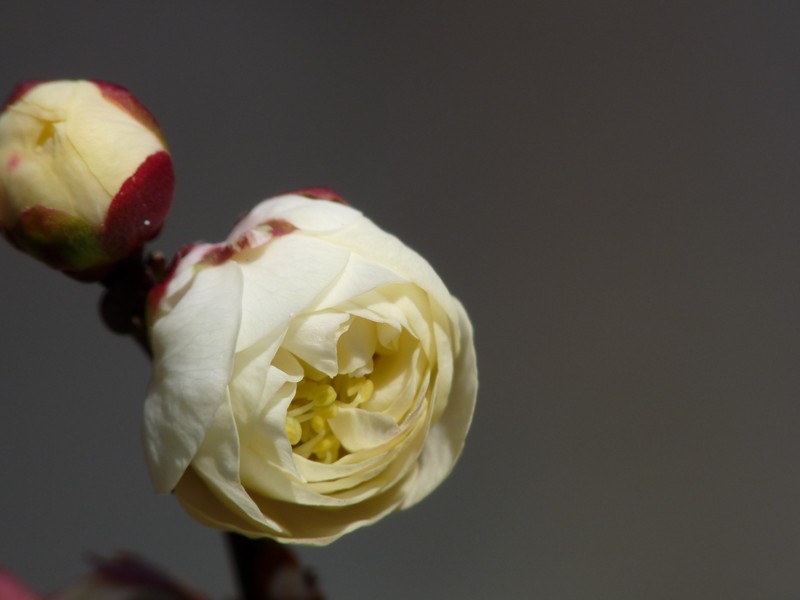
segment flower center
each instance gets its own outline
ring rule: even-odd
[[[331,429],[328,420],[335,417],[342,406],[354,408],[370,400],[374,390],[374,383],[366,377],[354,377],[350,375],[340,374],[332,378],[326,376],[319,380],[306,378],[299,383],[294,397],[287,411],[286,426],[287,435],[295,453],[309,459],[329,464],[336,461],[347,452]]]

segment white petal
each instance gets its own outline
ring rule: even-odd
[[[295,383],[303,377],[302,367],[289,354],[280,349],[281,337],[267,338],[243,351],[236,354],[232,374],[229,385],[230,394],[233,399],[233,408],[235,416],[240,427],[246,426],[253,422],[261,422],[264,412],[268,410],[272,398],[286,383]],[[278,362],[284,369],[273,364]]]
[[[238,432],[230,403],[225,401],[220,407],[211,427],[192,464],[193,469],[215,495],[225,504],[235,509],[239,517],[266,528],[280,530],[280,526],[268,516],[264,515],[241,484],[239,474],[240,452]]]
[[[350,317],[345,313],[327,312],[315,313],[297,316],[291,322],[283,343],[284,348],[319,371],[332,378],[338,373],[337,342],[345,329],[345,325]]]
[[[362,501],[381,493],[384,487],[377,483],[377,478],[393,463],[397,453],[395,448],[388,448],[380,454],[358,465],[350,464],[350,473],[334,478],[329,476],[325,473],[330,470],[339,470],[336,463],[330,464],[320,463],[297,456],[298,468],[305,473],[318,473],[321,477],[313,481],[309,481],[308,488],[320,494],[335,496],[340,499],[346,498],[349,504]]]
[[[191,249],[178,263],[173,274],[169,280],[165,294],[159,303],[158,310],[162,312],[168,312],[179,301],[192,282],[196,273],[195,265],[202,260],[206,254],[220,247],[220,244],[213,244],[199,243],[194,245]]]
[[[255,537],[267,536],[272,537],[277,537],[288,534],[280,528],[270,528],[259,522],[243,517],[241,511],[237,510],[235,506],[231,507],[227,502],[215,495],[202,478],[190,467],[184,474],[174,490],[177,498],[181,504],[190,515],[199,522],[207,526],[226,531],[237,532]]]
[[[428,363],[415,341],[405,330],[400,339],[399,349],[396,354],[384,356],[378,356],[375,363],[375,369],[371,377],[375,387],[372,398],[362,405],[364,409],[376,412],[385,413],[392,416],[395,422],[400,422],[410,409],[423,378],[430,376]]]
[[[361,213],[350,207],[334,202],[314,200],[301,196],[290,194],[277,197],[263,201],[245,216],[236,226],[227,241],[235,241],[246,231],[257,227],[271,220],[284,220],[305,231],[327,231],[345,228],[361,218]]]
[[[241,333],[237,346],[237,351],[247,347],[280,328],[286,328],[293,317],[309,309],[338,276],[347,263],[349,252],[294,232],[274,239],[264,247],[263,254],[254,260],[239,263],[244,277],[243,308]]]
[[[366,218],[362,218],[348,227],[327,232],[317,233],[318,237],[340,247],[345,248],[373,263],[385,266],[401,279],[415,283],[434,296],[442,303],[451,297],[444,284],[427,261],[392,235],[382,230]]]
[[[167,318],[156,320],[150,332],[154,355],[154,373],[144,410],[145,445],[151,474],[157,492],[166,493],[173,489],[196,452],[219,407],[225,400],[241,313],[240,303],[242,283],[238,267],[230,262],[218,267],[201,270],[186,293]]]
[[[118,192],[125,180],[131,177],[149,155],[164,149],[163,144],[154,133],[117,105],[103,97],[101,91],[95,84],[83,81],[76,84],[67,114],[65,135],[93,175],[112,198]],[[112,155],[115,160],[107,160]]]
[[[428,295],[415,285],[403,285],[401,286],[387,286],[381,289],[380,293],[388,300],[380,306],[390,305],[403,314],[404,326],[412,335],[418,339],[423,350],[429,358],[435,359],[435,348],[432,334],[431,307]]]
[[[431,401],[433,408],[432,422],[436,423],[446,409],[449,400],[453,382],[454,358],[460,351],[460,334],[458,329],[452,327],[447,316],[440,307],[435,306],[434,336],[437,350],[437,375]]]
[[[294,396],[295,386],[286,384],[270,397],[264,399],[264,407],[259,420],[253,421],[242,427],[241,478],[243,485],[249,489],[287,501],[294,499],[296,495],[295,488],[304,483],[295,470],[292,450],[286,434],[286,409]]]
[[[401,431],[392,441],[384,445],[379,463],[364,463],[365,468],[348,477],[330,481],[321,481],[309,484],[309,488],[322,493],[329,494],[349,503],[363,502],[384,492],[416,469],[416,462],[425,441],[425,412],[421,411],[417,420]]]
[[[354,452],[377,447],[390,442],[399,434],[400,429],[392,418],[379,413],[345,407],[340,407],[337,416],[327,420],[334,434],[348,451]]]
[[[375,324],[368,320],[359,318],[355,318],[350,321],[349,325],[338,341],[338,372],[359,377],[371,372],[373,368],[373,356],[376,350],[378,340]]]
[[[403,503],[403,508],[410,507],[428,495],[450,472],[462,449],[473,415],[478,386],[475,354],[472,338],[472,327],[466,314],[459,302],[454,300],[457,312],[457,325],[461,335],[461,351],[454,364],[453,384],[446,410],[438,421],[430,429],[419,463],[419,471]]]
[[[347,265],[334,284],[318,302],[317,308],[322,309],[339,306],[343,303],[349,302],[369,292],[391,284],[407,282],[392,270],[356,254],[350,254]]]
[[[307,459],[295,454],[295,461],[298,470],[307,482],[312,484],[316,483],[336,481],[351,477],[367,470],[384,468],[386,463],[390,460],[392,455],[389,449],[385,448],[376,451],[347,454],[335,462],[330,464]]]
[[[16,105],[0,117],[4,136],[14,135],[17,142],[3,144],[0,154],[3,165],[15,155],[19,165],[13,170],[2,169],[0,178],[15,206],[15,212],[19,213],[36,204],[42,204],[44,197],[48,206],[81,217],[89,222],[100,225],[112,198],[94,176],[67,136],[67,125],[63,120],[55,123],[41,119],[42,111],[26,102],[21,105]],[[35,143],[45,126],[50,127],[50,137],[40,145]]]
[[[258,505],[265,514],[280,515],[281,526],[289,533],[275,536],[278,541],[314,545],[326,545],[351,531],[375,522],[387,514],[396,510],[402,502],[402,484],[374,496],[369,500],[339,507],[335,510],[321,510],[317,507],[292,504],[261,497],[257,498]]]

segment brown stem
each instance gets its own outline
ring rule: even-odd
[[[153,253],[144,258],[138,254],[116,265],[113,271],[101,282],[107,290],[101,299],[100,310],[104,322],[110,330],[121,335],[131,335],[148,356],[152,356],[148,338],[145,317],[147,295],[152,287],[162,279],[166,270],[166,260],[162,253]]]
[[[295,553],[285,545],[267,538],[252,539],[233,533],[226,534],[238,577],[240,589],[240,600],[324,600],[324,596],[318,586],[315,576],[301,565]]]

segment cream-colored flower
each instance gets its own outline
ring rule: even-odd
[[[151,338],[154,355],[154,374],[145,406],[145,443],[152,476],[157,492],[174,492],[193,517],[212,527],[292,542],[322,545],[393,511],[411,506],[435,489],[450,472],[462,448],[473,413],[478,386],[471,325],[464,310],[425,260],[349,206],[294,194],[262,202],[238,224],[224,245],[196,245],[181,257],[170,279],[151,293]]]
[[[159,231],[169,210],[174,186],[172,163],[160,131],[152,116],[127,90],[110,83],[86,81],[25,82],[15,90],[0,116],[0,230],[18,247],[53,266],[79,276],[88,274],[129,255]]]

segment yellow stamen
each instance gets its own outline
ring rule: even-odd
[[[313,407],[313,403],[309,402],[298,406],[290,410],[286,413],[290,416],[297,417],[304,414],[312,411]]]
[[[327,419],[333,418],[337,416],[339,411],[339,407],[335,404],[331,405],[317,411],[317,413],[324,418]]]
[[[310,421],[305,421],[301,424],[302,428],[302,432],[300,442],[305,442],[312,438],[315,434],[310,425]]]
[[[319,414],[315,414],[311,421],[311,428],[317,433],[324,430],[326,427],[327,420],[323,416]]]
[[[340,407],[355,408],[373,398],[375,387],[373,381],[367,377],[361,376],[356,377],[349,374],[340,374],[332,378],[318,373],[314,370],[306,370],[305,378],[297,384],[295,396],[287,412],[286,427],[287,435],[295,453],[308,459],[328,464],[336,462],[347,452],[333,433],[328,421],[339,414]]]
[[[372,380],[366,379],[362,385],[361,385],[355,400],[356,404],[361,404],[370,400],[373,394],[374,390],[374,384]]]
[[[315,408],[323,408],[331,405],[337,400],[337,394],[334,388],[328,385],[320,385],[318,390],[312,398],[313,403]]]
[[[322,441],[325,436],[325,432],[323,431],[315,436],[309,440],[298,446],[294,447],[294,452],[304,457],[308,459],[313,450],[320,441]]]
[[[289,440],[291,445],[297,444],[300,440],[302,432],[302,428],[299,422],[295,418],[291,417],[287,417],[286,424],[286,428],[287,436]]]
[[[346,390],[346,395],[350,398],[354,398],[358,393],[366,381],[366,378],[360,377],[348,383]]]
[[[332,436],[326,436],[319,442],[315,445],[313,449],[313,453],[317,455],[322,455],[330,451],[334,448],[337,443],[336,439]]]

